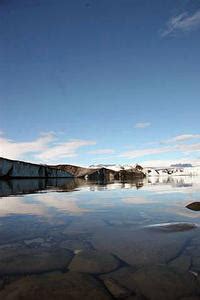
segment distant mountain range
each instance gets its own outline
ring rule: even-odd
[[[52,178],[61,177],[82,178],[94,180],[131,180],[137,178],[143,178],[146,176],[193,176],[200,175],[200,166],[193,166],[189,163],[185,164],[174,164],[169,167],[143,167],[137,164],[133,165],[107,164],[103,164],[91,165],[88,167],[83,167],[72,165],[67,164],[53,165],[46,165],[36,164],[20,161],[12,160],[4,158],[0,158],[0,177],[7,178]]]
[[[105,168],[115,171],[127,170],[131,170],[135,169],[138,165],[137,164],[133,165],[128,165],[112,164],[99,164],[95,165],[90,165],[89,168],[96,168],[94,169],[101,168]]]
[[[75,177],[83,177],[87,179],[92,179],[96,180],[101,179],[106,179],[110,180],[117,179],[127,180],[137,178],[143,178],[145,177],[142,166],[137,165],[133,166],[127,165],[123,166],[119,165],[113,165],[115,164],[110,165],[106,164],[107,165],[99,164],[97,165],[92,165],[87,168],[71,165],[55,165],[50,167],[52,167],[63,171],[68,172],[74,176]]]
[[[185,167],[183,167],[183,164],[179,164],[177,165],[168,167],[158,168],[144,168],[143,171],[146,175],[147,176],[200,176],[200,166],[190,166],[187,163]]]
[[[134,166],[126,166],[112,165],[111,168],[107,165],[99,165],[87,168],[73,165],[66,164],[52,165],[45,165],[35,164],[27,162],[22,161],[12,160],[0,157],[0,177],[5,179],[14,178],[58,178],[62,177],[66,178],[82,178],[94,180],[131,180],[137,178],[144,178],[145,176],[144,172],[142,167],[138,165]]]
[[[179,163],[177,164],[172,164],[171,167],[176,167],[174,168],[178,167],[183,168],[188,167],[192,167],[192,164],[188,163],[183,164]]]

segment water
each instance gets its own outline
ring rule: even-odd
[[[200,281],[199,277],[200,267],[200,211],[189,210],[185,205],[200,200],[200,177],[170,177],[168,178],[154,178],[124,183],[119,182],[101,183],[78,180],[61,179],[53,180],[22,180],[0,181],[0,299],[57,299],[129,299],[148,299],[153,300],[172,299],[200,299]]]

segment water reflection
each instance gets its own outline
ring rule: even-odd
[[[74,179],[68,178],[70,179],[20,179],[4,180],[0,180],[0,197],[12,195],[25,194],[33,193],[46,190],[57,191],[69,192],[74,190],[78,188],[86,189],[92,191],[112,189],[134,188],[138,189],[142,187],[144,183],[143,180],[137,180],[129,182],[130,183],[121,182],[95,181],[86,181],[82,179]]]
[[[140,209],[140,205],[143,205],[143,211],[153,209],[158,212],[161,208],[165,210],[165,214],[170,212],[171,213],[188,217],[197,217],[190,212],[185,210],[185,206],[199,197],[200,189],[200,179],[197,177],[154,178],[146,179],[129,182],[90,182],[79,179],[50,179],[46,180],[28,179],[20,180],[0,181],[0,195],[3,199],[0,199],[0,215],[3,216],[14,214],[24,214],[45,216],[54,215],[58,213],[71,214],[80,214],[97,211],[103,211],[110,214],[109,208],[112,209],[112,213],[120,209],[125,210],[134,206],[135,210]]]
[[[69,178],[71,179],[20,179],[4,180],[0,180],[0,197],[12,195],[25,194],[34,193],[40,191],[53,189],[54,190],[58,190],[71,191],[75,189],[84,182],[83,180],[79,179],[73,179]]]
[[[88,290],[95,291],[91,299],[110,299],[109,291],[114,299],[129,299],[134,295],[135,299],[175,300],[183,299],[187,296],[200,297],[200,212],[190,210],[185,207],[188,203],[198,201],[200,194],[200,177],[152,178],[132,182],[90,182],[83,180],[72,179],[42,180],[22,180],[0,181],[0,284],[0,299],[32,299],[36,300],[42,298],[57,299],[54,293],[59,290],[63,298],[72,299],[83,299]],[[52,291],[52,282],[57,282],[57,287]],[[16,298],[12,298],[12,290],[16,291]],[[26,274],[30,275],[27,281]]]
[[[110,181],[112,182],[104,181],[95,182],[93,181],[86,181],[82,179],[28,179],[0,180],[0,197],[12,195],[26,194],[39,192],[44,191],[57,191],[70,192],[77,189],[84,189],[90,191],[117,190],[115,189],[144,189],[149,191],[162,192],[183,192],[193,190],[200,191],[199,177],[180,177],[154,177],[143,179],[138,179],[134,181],[121,182],[117,181]],[[184,187],[184,190],[179,189]]]

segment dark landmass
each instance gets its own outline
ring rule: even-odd
[[[146,176],[145,175],[142,171],[142,167],[138,165],[134,168],[127,170],[114,171],[114,170],[104,167],[99,166],[98,168],[85,168],[77,166],[69,165],[59,165],[55,166],[51,166],[60,170],[65,171],[71,173],[74,177],[83,178],[91,180],[132,180],[136,178],[143,178]]]
[[[142,171],[142,167],[137,164],[136,167],[129,170],[125,170],[115,171],[104,167],[94,168],[87,168],[71,165],[47,165],[35,164],[27,162],[20,161],[0,158],[0,178],[8,179],[11,178],[75,178],[82,178],[92,180],[132,180],[136,178],[143,178],[146,176]]]

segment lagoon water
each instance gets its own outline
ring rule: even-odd
[[[155,177],[133,182],[116,182],[102,183],[68,179],[46,180],[20,180],[0,181],[0,299],[10,300],[17,299],[74,299],[95,299],[99,300],[110,299],[184,300],[200,299],[200,211],[193,211],[186,208],[187,204],[200,200],[200,177]]]

